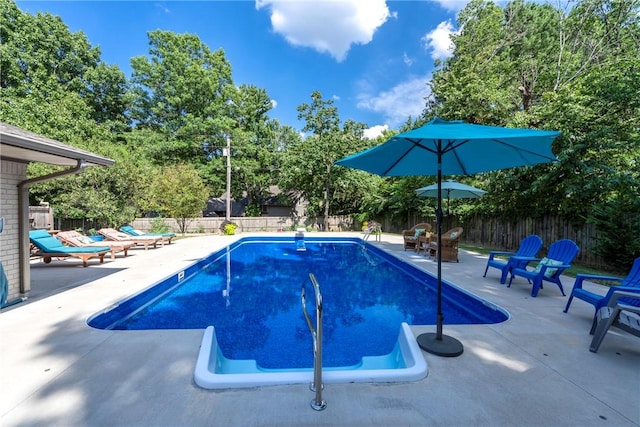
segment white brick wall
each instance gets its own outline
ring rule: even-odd
[[[19,292],[20,281],[19,272],[19,232],[18,209],[18,183],[26,179],[26,164],[4,160],[0,160],[0,217],[4,217],[4,229],[0,236],[0,259],[8,279],[9,287],[7,302],[20,297]]]

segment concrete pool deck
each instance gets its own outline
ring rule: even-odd
[[[461,250],[460,263],[443,263],[442,271],[444,279],[506,309],[512,316],[507,322],[491,325],[445,325],[444,332],[464,343],[464,353],[456,358],[443,358],[422,352],[430,371],[426,378],[418,382],[373,384],[359,383],[326,385],[323,394],[328,408],[318,413],[309,407],[314,395],[304,384],[229,390],[204,390],[195,385],[193,375],[203,330],[161,331],[107,331],[91,329],[86,323],[87,318],[238,238],[253,234],[233,236],[206,236],[181,239],[157,249],[130,251],[130,255],[83,268],[72,260],[32,263],[32,292],[29,300],[0,312],[0,426],[394,426],[640,426],[640,339],[613,328],[596,354],[588,352],[593,306],[575,299],[568,314],[561,312],[567,300],[553,284],[547,284],[535,299],[530,296],[531,286],[518,277],[511,288],[499,284],[499,272],[492,268],[483,279],[487,256]],[[435,274],[436,264],[422,255],[403,250],[401,236],[383,234],[381,241],[372,243]],[[436,330],[434,326],[411,326],[415,335]],[[563,281],[567,294],[574,280],[566,276]]]

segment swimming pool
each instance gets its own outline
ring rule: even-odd
[[[211,254],[154,286],[91,318],[88,324],[101,329],[206,329],[196,370],[201,369],[200,382],[210,385],[216,382],[228,383],[230,375],[277,374],[281,377],[293,376],[292,371],[303,372],[306,379],[313,363],[310,333],[304,322],[300,300],[300,287],[312,272],[318,278],[324,297],[324,365],[338,379],[343,371],[359,372],[369,379],[372,368],[385,378],[384,370],[396,370],[395,375],[407,375],[416,380],[416,364],[424,361],[407,324],[435,324],[435,280],[432,276],[357,238],[330,238],[306,237],[303,247],[291,237],[242,239],[222,250]],[[503,310],[445,282],[443,289],[443,307],[448,324],[495,323],[506,320],[507,316]],[[226,379],[209,379],[208,372]],[[427,375],[424,365],[421,376]],[[247,385],[256,385],[252,378]]]

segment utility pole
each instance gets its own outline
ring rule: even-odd
[[[231,140],[229,134],[226,137],[226,149],[224,154],[226,155],[226,221],[230,223],[231,211],[231,169],[230,152],[230,148]]]

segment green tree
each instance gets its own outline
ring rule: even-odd
[[[260,132],[264,132],[267,120],[266,114],[272,106],[271,100],[264,90],[251,86],[242,86],[238,88],[233,85],[231,65],[226,59],[222,48],[212,52],[196,35],[180,34],[157,30],[149,33],[150,50],[148,56],[133,57],[131,61],[133,70],[131,86],[134,99],[131,116],[137,121],[136,129],[146,132],[149,138],[141,141],[154,163],[160,165],[187,163],[193,165],[213,194],[219,195],[226,191],[226,139],[230,138],[233,173],[232,194],[246,194],[255,199],[268,188],[268,176],[263,165],[270,162],[267,141]]]
[[[445,117],[490,124],[558,129],[563,133],[554,145],[554,151],[561,160],[558,164],[508,170],[481,175],[491,193],[481,203],[494,213],[506,215],[539,215],[545,213],[559,213],[577,221],[584,221],[594,201],[603,200],[606,176],[612,176],[613,170],[628,171],[633,165],[623,159],[633,158],[637,150],[634,136],[627,124],[637,120],[637,102],[628,96],[637,89],[638,27],[638,1],[579,1],[568,14],[547,4],[527,3],[519,0],[508,3],[504,10],[489,2],[477,0],[469,3],[459,16],[460,33],[454,37],[456,49],[453,56],[435,73],[432,85],[433,96],[424,114],[439,114]],[[584,181],[589,172],[605,178]],[[622,145],[630,149],[631,156],[623,154]]]
[[[161,216],[174,218],[178,223],[181,233],[185,234],[190,218],[201,216],[204,209],[209,192],[194,167],[189,164],[178,164],[162,168],[160,175],[146,181],[145,197],[144,206],[148,209],[158,212]]]
[[[588,0],[579,2],[567,13],[551,6],[517,0],[508,3],[503,10],[490,2],[474,0],[459,15],[460,33],[454,37],[456,47],[453,55],[436,72],[431,86],[433,94],[424,115],[440,114],[446,118],[500,125],[556,129],[562,132],[552,148],[561,162],[529,168],[517,168],[479,175],[481,186],[490,191],[479,204],[489,214],[517,217],[559,214],[579,224],[589,217],[593,205],[604,203],[621,189],[619,182],[629,183],[626,177],[637,179],[638,142],[633,123],[637,123],[639,111],[637,102],[639,41],[638,20],[640,3],[633,1]]]
[[[129,130],[130,122],[127,113],[132,101],[132,96],[128,89],[128,84],[124,73],[116,66],[110,66],[101,62],[94,67],[87,69],[83,76],[86,86],[82,87],[79,92],[80,95],[92,110],[92,118],[99,124],[107,124],[115,132],[125,132]]]
[[[141,185],[148,177],[160,175],[160,168],[150,164],[146,160],[143,153],[134,146],[126,143],[105,143],[111,134],[108,130],[102,128],[104,138],[94,137],[87,148],[91,151],[115,160],[114,166],[106,167],[89,167],[79,174],[41,183],[32,187],[30,191],[30,201],[37,204],[41,200],[50,202],[57,217],[67,219],[87,219],[95,221],[100,226],[118,227],[131,221],[145,209],[141,201]],[[51,167],[38,163],[30,165],[35,176],[39,176],[52,172]]]
[[[231,66],[226,59],[222,49],[213,52],[195,35],[156,30],[149,32],[150,55],[131,58],[132,71],[131,88],[133,96],[132,116],[138,127],[151,129],[165,134],[165,143],[157,153],[163,155],[155,160],[162,163],[173,162],[206,163],[224,143],[225,135],[229,134],[234,124],[230,114],[231,105],[236,97],[236,89],[233,84]]]
[[[59,16],[38,13],[34,16],[21,12],[11,0],[0,0],[0,6],[2,23],[0,33],[1,38],[0,73],[0,80],[3,90],[7,90],[8,94],[25,96],[36,91],[47,91],[46,85],[52,81],[60,85],[66,86],[70,91],[78,92],[84,84],[82,78],[86,70],[98,64],[100,52],[98,48],[91,47],[84,33],[80,32],[71,33]]]
[[[123,73],[115,67],[109,67],[101,62],[99,49],[91,46],[83,32],[72,33],[59,17],[40,13],[33,15],[22,13],[12,1],[0,0],[0,97],[0,120],[72,145],[115,159],[117,164],[110,168],[87,168],[82,174],[35,185],[30,190],[30,199],[36,203],[43,199],[51,203],[57,215],[66,218],[89,218],[109,226],[133,218],[135,212],[128,200],[132,198],[135,190],[131,188],[136,181],[127,160],[134,156],[127,150],[119,151],[114,130],[126,128],[125,111],[127,107],[126,87]],[[28,168],[28,176],[42,176],[60,169],[49,165],[33,163]]]
[[[272,101],[265,90],[251,85],[241,85],[238,89],[237,94],[230,112],[235,122],[232,134],[231,148],[233,173],[232,180],[232,195],[246,195],[248,212],[260,216],[260,204],[263,200],[271,195],[270,187],[277,184],[279,171],[277,153],[279,143],[278,139],[283,133],[282,126],[276,120],[270,120],[267,114],[273,107]]]
[[[334,169],[333,162],[366,146],[367,141],[363,138],[364,124],[348,120],[342,127],[337,108],[333,104],[333,100],[324,100],[320,91],[314,91],[311,95],[311,104],[304,103],[298,106],[298,117],[305,120],[304,132],[312,132],[309,136],[287,147],[281,179],[282,185],[288,189],[296,189],[309,201],[308,212],[311,215],[323,214],[324,229],[328,231],[328,218],[331,212],[331,202],[334,189],[332,185],[332,179],[345,174],[345,168]]]

